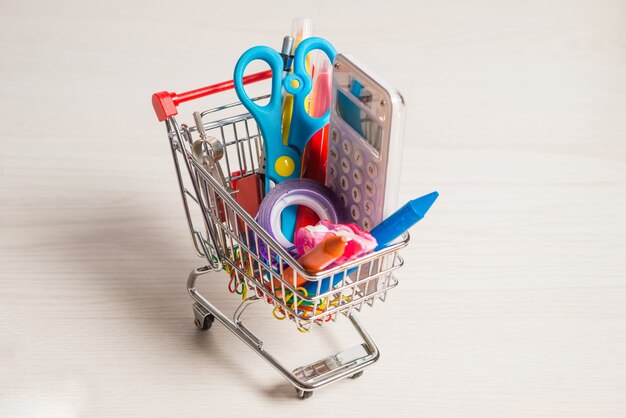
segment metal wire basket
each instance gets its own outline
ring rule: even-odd
[[[397,251],[408,245],[408,233],[400,241],[384,249],[317,274],[310,274],[235,201],[232,183],[250,175],[262,174],[263,144],[261,134],[254,119],[238,101],[195,114],[195,124],[179,124],[176,119],[178,104],[231,88],[232,81],[182,94],[162,92],[153,95],[153,104],[158,116],[165,124],[175,166],[186,217],[196,254],[206,259],[207,265],[193,271],[188,279],[188,291],[195,302],[193,306],[197,327],[208,330],[215,317],[280,371],[297,388],[299,397],[309,397],[312,389],[345,377],[358,375],[362,369],[378,359],[378,350],[352,313],[365,306],[373,306],[376,301],[384,301],[388,291],[399,283],[392,273],[404,264]],[[313,325],[321,326],[343,315],[349,317],[364,341],[359,350],[340,353],[290,372],[262,349],[262,342],[242,323],[241,316],[246,306],[255,301],[264,301],[272,306],[275,318],[292,320],[300,332],[310,331]],[[223,271],[227,273],[229,290],[242,296],[243,301],[231,320],[195,288],[197,277],[210,271]],[[245,84],[267,78],[267,72],[246,76]],[[306,287],[296,285],[297,274],[309,281]],[[206,138],[217,138],[212,147]],[[284,274],[288,266],[292,268],[292,274]],[[254,100],[264,100],[268,96],[260,96]]]

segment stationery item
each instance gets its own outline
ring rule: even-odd
[[[334,225],[329,222],[322,220],[319,224],[313,227],[309,226],[299,230],[296,236],[296,248],[299,252],[304,251],[313,246],[318,245],[317,243],[330,235],[344,236],[347,240],[347,244],[343,255],[332,264],[327,267],[331,268],[372,252],[377,244],[376,239],[370,235],[367,231],[362,231],[356,224],[342,225]],[[315,295],[325,293],[340,283],[344,277],[344,273],[340,273],[327,277],[317,281],[306,282],[302,285],[306,290],[308,295]],[[356,267],[347,271],[345,275],[347,276],[356,271]]]
[[[371,235],[377,240],[378,244],[376,250],[382,249],[399,237],[422,218],[430,208],[439,195],[436,191],[410,201],[400,208],[371,231]]]
[[[193,115],[196,127],[200,138],[194,141],[192,145],[192,154],[198,163],[200,163],[213,178],[227,191],[232,194],[233,190],[228,184],[218,161],[224,156],[224,146],[218,139],[211,136],[207,136],[203,125],[200,112],[194,112]],[[216,205],[218,210],[219,216],[222,222],[226,221],[225,207],[224,203],[219,197],[209,194],[207,186],[203,184],[202,193],[207,202],[207,206]]]
[[[377,244],[376,240],[369,232],[361,230],[356,224],[335,224],[323,218],[317,225],[304,227],[297,232],[294,244],[299,255],[302,256],[317,246],[327,238],[331,236],[337,236],[345,238],[347,243],[344,253],[336,261],[333,266],[342,264],[373,251]]]
[[[310,106],[308,110],[309,115],[315,118],[320,118],[329,112],[331,100],[332,76],[332,69],[331,62],[326,55],[318,51],[314,51],[314,63],[313,68],[314,72],[313,81],[310,97]],[[302,166],[302,177],[313,179],[324,183],[326,175],[326,166],[328,145],[328,123],[315,133],[306,146]]]
[[[310,101],[309,114],[314,117],[320,117],[328,111],[331,103],[332,75],[332,66],[330,60],[323,54],[318,52],[314,52],[313,67],[314,68],[312,89],[310,97]]]
[[[341,222],[344,218],[344,212],[341,210],[335,194],[322,184],[310,179],[292,179],[283,182],[272,188],[261,203],[256,219],[259,224],[263,228],[285,248],[289,248],[294,245],[284,236],[281,226],[281,214],[288,206],[301,205],[311,208],[320,219],[327,219],[334,223]]]
[[[312,117],[306,112],[305,101],[311,90],[312,80],[306,69],[305,61],[307,54],[315,50],[321,50],[332,60],[335,55],[335,49],[329,42],[321,38],[312,37],[302,41],[295,51],[294,58],[294,71],[283,78],[284,65],[281,55],[270,47],[258,46],[251,48],[242,55],[235,66],[234,75],[235,89],[239,98],[255,119],[261,131],[264,141],[265,163],[265,192],[268,193],[272,182],[278,184],[285,180],[299,177],[301,172],[301,159],[305,146],[314,133],[328,123],[329,111],[317,118]],[[243,83],[245,69],[254,59],[266,62],[272,70],[272,85],[269,103],[263,106],[256,104],[246,93]],[[293,95],[293,107],[287,145],[282,142],[282,98],[283,88],[287,94]],[[292,237],[295,229],[296,207],[285,212],[283,216],[283,232],[288,237]]]
[[[266,193],[270,188],[270,181],[276,184],[291,178],[299,177],[301,170],[301,156],[309,139],[328,122],[328,112],[321,117],[313,118],[306,111],[304,103],[311,90],[312,80],[305,67],[305,59],[307,54],[314,50],[322,50],[332,60],[335,55],[335,49],[329,42],[321,38],[314,37],[303,40],[295,51],[294,60],[294,71],[283,78],[283,62],[280,54],[271,48],[264,46],[258,46],[251,48],[243,54],[236,64],[234,74],[235,89],[239,98],[255,119],[263,136],[266,161]],[[269,102],[264,106],[258,105],[248,96],[243,84],[244,72],[249,63],[255,60],[261,60],[268,64],[272,71],[272,87]],[[282,89],[294,96],[294,102],[287,146],[283,145],[281,125],[282,117]]]
[[[288,138],[293,107],[293,96],[290,94],[286,94],[283,100],[282,115],[282,141],[283,145],[287,145]],[[292,52],[294,47],[294,37],[286,36],[283,41],[281,55],[283,59],[284,67],[283,66],[285,72],[290,72],[291,70],[293,58]]]
[[[293,108],[293,96],[289,94],[285,96],[283,103],[282,124],[282,141],[283,145],[287,145],[290,128],[291,123],[291,119]]]
[[[291,71],[293,56],[292,52],[294,48],[295,39],[291,36],[284,36],[281,50],[281,54],[283,61],[283,67],[285,72]]]
[[[289,73],[292,69],[292,64],[293,58],[292,51],[299,46],[301,41],[313,35],[313,23],[312,19],[300,17],[293,20],[292,29],[292,36],[288,36],[284,38],[281,54],[284,61],[284,70]],[[290,94],[286,94],[283,102],[282,125],[282,131],[283,145],[287,144],[290,128],[291,118],[293,107],[293,96]],[[308,56],[305,59],[306,68],[311,74]]]
[[[312,19],[305,17],[300,17],[293,20],[292,25],[292,35],[294,39],[294,48],[297,48],[301,42],[305,39],[312,37],[314,32],[314,22]],[[309,54],[305,58],[305,65],[307,72],[313,76]]]
[[[226,181],[220,166],[217,162],[224,156],[224,146],[218,139],[211,136],[207,136],[205,131],[200,112],[195,111],[193,114],[194,120],[200,139],[194,142],[192,146],[192,153],[198,162],[204,165],[208,166],[210,175],[212,175],[226,188]]]
[[[292,25],[292,36],[294,37],[296,46],[303,40],[312,36],[314,29],[314,23],[311,18],[303,17],[298,17],[293,20]]]
[[[298,263],[306,270],[311,273],[316,273],[321,271],[333,263],[343,255],[348,241],[345,236],[330,235],[325,238],[316,246],[303,255],[298,259]],[[283,276],[286,281],[293,285],[293,275],[296,274],[296,287],[302,286],[307,280],[295,272],[292,267],[288,267],[283,270]],[[276,279],[274,284],[275,288],[281,286]]]
[[[333,235],[327,237],[316,246],[311,249],[301,257],[298,261],[308,272],[315,273],[321,271],[328,266],[340,258],[344,253],[348,241],[347,237],[338,235]]]
[[[373,229],[370,233],[374,240],[375,251],[382,249],[400,236],[423,217],[438,197],[438,192],[434,192],[413,200],[409,202],[389,217],[384,220],[380,225]],[[342,274],[336,274],[331,277],[322,279],[319,284],[316,282],[308,282],[303,285],[309,295],[323,294],[339,284],[345,275]],[[347,276],[353,274],[358,268],[351,268],[344,274]],[[306,230],[307,228],[301,229]]]
[[[332,190],[339,194],[342,205],[347,208],[352,220],[364,229],[370,230],[395,209],[400,171],[403,132],[404,128],[404,101],[399,92],[353,58],[339,53],[334,61],[330,122],[330,131],[326,183]]]
[[[246,170],[231,172],[231,183],[234,190],[233,198],[250,216],[255,217],[258,211],[262,197],[262,182],[260,176],[255,173],[246,175]],[[241,218],[237,216],[237,225],[240,236],[245,240],[246,236],[246,222]],[[234,179],[241,176],[244,177]]]
[[[244,177],[231,181],[232,186],[235,191],[234,198],[237,203],[249,214],[253,217],[255,217],[258,211],[262,199],[261,180],[257,174],[253,174],[245,175],[245,172],[236,171],[231,174],[231,178],[242,175]]]
[[[324,54],[316,53],[313,66],[314,70],[313,85],[310,97],[310,104],[309,113],[314,117],[319,117],[329,110],[330,104],[330,99],[332,83],[332,68],[329,60]],[[326,179],[326,163],[327,159],[329,126],[327,124],[311,138],[305,149],[302,159],[302,178],[310,178],[324,183]],[[304,226],[313,225],[319,221],[315,214],[307,208],[303,207],[298,207],[295,230],[297,231]]]
[[[228,185],[220,165],[217,161],[216,154],[214,145],[220,142],[215,138],[211,137],[207,137],[207,139],[199,139],[194,141],[192,145],[192,154],[197,161],[206,168],[207,172],[213,177],[227,190],[232,191]]]

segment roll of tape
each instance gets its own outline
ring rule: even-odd
[[[257,222],[262,227],[285,248],[289,248],[294,245],[284,236],[281,226],[281,214],[284,209],[293,205],[300,205],[308,207],[316,213],[320,219],[327,219],[334,223],[341,223],[344,219],[342,207],[334,193],[324,185],[314,180],[303,178],[297,178],[281,182],[273,188],[270,191],[262,201],[257,214]]]

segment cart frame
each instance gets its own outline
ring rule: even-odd
[[[178,104],[234,88],[232,80],[180,94],[163,92],[153,94],[152,102],[158,119],[165,123],[189,230],[196,254],[206,260],[207,264],[192,271],[188,277],[187,288],[192,299],[195,324],[199,329],[208,330],[215,318],[272,366],[295,387],[299,398],[309,398],[315,389],[348,377],[358,378],[365,368],[379,360],[379,350],[354,314],[365,305],[373,306],[375,300],[384,301],[388,291],[399,283],[392,273],[404,264],[398,252],[409,243],[408,232],[398,242],[384,249],[319,273],[311,274],[304,270],[289,252],[271,237],[233,198],[232,182],[247,176],[263,173],[259,162],[263,154],[262,136],[253,118],[244,108],[242,113],[238,113],[242,103],[234,102],[196,114],[196,126],[179,125],[176,119]],[[291,319],[302,333],[337,319],[340,313],[349,318],[364,343],[291,371],[263,348],[263,342],[246,327],[241,316],[249,305],[262,300],[274,306],[273,315],[279,319]],[[242,302],[229,318],[196,289],[197,279],[202,275],[223,270],[230,276],[229,291],[242,294]],[[220,179],[209,173],[209,166],[191,150],[199,135],[203,139],[206,133],[215,134],[223,146],[224,157],[218,162],[227,173]],[[271,78],[271,70],[243,77],[244,85]],[[296,273],[312,283],[307,290],[296,285]],[[295,272],[290,278],[282,274],[287,265]],[[223,111],[235,112],[233,116],[216,118]],[[204,155],[212,155],[210,147],[202,144]],[[269,96],[260,96],[253,100],[264,100]],[[193,213],[202,215],[200,223]]]

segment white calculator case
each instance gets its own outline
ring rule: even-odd
[[[397,209],[398,190],[400,178],[405,118],[405,108],[404,101],[400,93],[352,57],[345,54],[337,54],[333,68],[333,85],[331,102],[329,143],[326,176],[326,185],[337,194],[352,221],[365,230],[371,230],[383,220]]]

